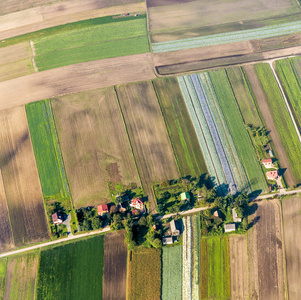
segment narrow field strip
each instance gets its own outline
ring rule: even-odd
[[[154,53],[164,52],[171,51],[193,48],[216,45],[243,41],[250,40],[259,39],[278,36],[292,33],[301,32],[301,21],[297,21],[295,22],[289,22],[284,24],[267,26],[259,28],[254,29],[242,30],[231,32],[199,37],[187,39],[171,41],[155,43],[152,43],[152,49]]]

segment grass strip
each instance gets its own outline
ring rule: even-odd
[[[7,267],[7,259],[5,258],[0,260],[0,299],[3,299],[4,296],[5,286],[6,273]]]

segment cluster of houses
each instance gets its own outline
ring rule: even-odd
[[[278,169],[266,172],[266,175],[268,180],[276,180],[278,178],[279,174],[278,175],[278,170],[276,170]],[[275,168],[275,167],[271,158],[267,158],[269,159],[263,159],[262,162],[263,164],[266,169]]]

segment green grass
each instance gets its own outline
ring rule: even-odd
[[[275,124],[283,145],[287,154],[294,176],[297,182],[301,182],[301,145],[299,139],[287,108],[273,73],[269,65],[267,64],[256,64],[255,68],[257,75],[261,83],[272,113]]]
[[[181,300],[182,292],[181,286],[182,278],[182,246],[174,246],[172,247],[164,247],[162,257],[162,300],[171,300],[169,299],[177,300],[177,299]]]
[[[182,97],[181,91],[175,78],[161,78],[153,81],[153,84],[156,91],[161,108],[172,144],[181,176],[185,176],[189,175],[193,176],[197,176],[208,172],[205,163],[197,138],[184,101]]]
[[[34,42],[36,53],[35,61],[37,66],[40,71],[82,62],[128,55],[148,52],[149,48],[146,27],[146,18],[139,18],[141,19],[127,20],[121,22],[95,25],[75,30],[57,33],[50,36],[35,39]]]
[[[36,160],[41,184],[44,197],[51,199],[66,198],[70,197],[69,189],[62,158],[57,135],[53,118],[51,107],[49,100],[42,101],[31,103],[26,105],[26,113]]]
[[[227,237],[211,237],[209,238],[202,238],[201,243],[201,299],[229,299],[231,295],[230,274],[229,242]]]
[[[63,246],[59,246],[52,249],[42,251],[41,255],[36,294],[38,299],[60,299],[58,298],[83,300],[88,299],[102,299],[102,289],[104,240],[104,236],[98,236],[83,241],[71,243]]]
[[[246,128],[230,84],[225,70],[219,70],[210,72],[208,72],[212,81],[217,98],[226,120],[231,134],[242,163],[246,171],[253,191],[267,191],[267,187],[265,179],[259,164],[256,158],[256,154]]]
[[[0,299],[3,299],[5,286],[6,271],[7,263],[7,259],[5,258],[0,260]]]
[[[276,60],[276,70],[284,90],[287,97],[289,101],[298,127],[301,132],[301,86],[300,77],[294,69],[292,64],[291,59],[284,59],[282,60]]]

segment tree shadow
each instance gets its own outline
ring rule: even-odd
[[[252,226],[253,228],[255,224],[256,225],[260,219],[260,216],[255,217],[252,221],[253,222],[250,222],[248,226],[248,230],[252,228]]]

